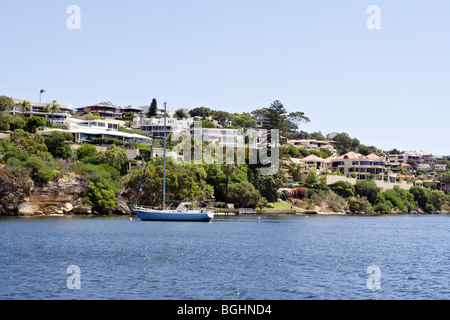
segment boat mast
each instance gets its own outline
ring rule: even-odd
[[[165,209],[166,197],[166,155],[166,102],[164,102],[164,163],[163,182],[163,209]]]

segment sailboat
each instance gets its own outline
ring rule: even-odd
[[[195,200],[166,201],[166,103],[164,103],[164,162],[163,185],[163,201],[161,210],[148,207],[138,206],[137,201],[140,192],[142,192],[142,184],[149,160],[152,152],[150,151],[136,197],[136,203],[133,212],[135,214],[143,221],[208,221],[214,218],[214,214],[211,210],[205,209],[190,209],[189,207],[191,203],[195,202]],[[166,209],[166,203],[171,205],[175,203],[179,203],[176,209]]]

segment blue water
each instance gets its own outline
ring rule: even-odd
[[[231,299],[235,300],[266,299],[294,300],[303,299],[450,299],[449,277],[450,255],[449,244],[450,216],[436,215],[401,215],[368,217],[345,216],[274,217],[262,216],[260,220],[253,216],[237,217],[217,217],[209,223],[189,222],[144,222],[121,217],[107,218],[54,217],[36,218],[0,218],[0,299]],[[79,281],[80,289],[70,290],[67,285],[67,269],[71,264],[80,267]],[[368,287],[368,266],[379,266],[379,288]]]

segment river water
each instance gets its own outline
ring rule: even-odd
[[[230,217],[220,216],[208,223],[196,222],[143,222],[136,218],[131,221],[126,217],[70,217],[0,218],[0,299],[133,299],[170,300],[175,299],[232,300],[376,299],[449,299],[450,252],[449,247],[450,216],[439,215],[361,216],[260,217],[250,216]]]

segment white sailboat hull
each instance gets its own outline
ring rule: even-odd
[[[140,209],[136,208],[133,212],[143,221],[207,221],[211,220],[214,216],[212,212],[207,210],[190,210],[186,211],[168,210],[164,210]]]

